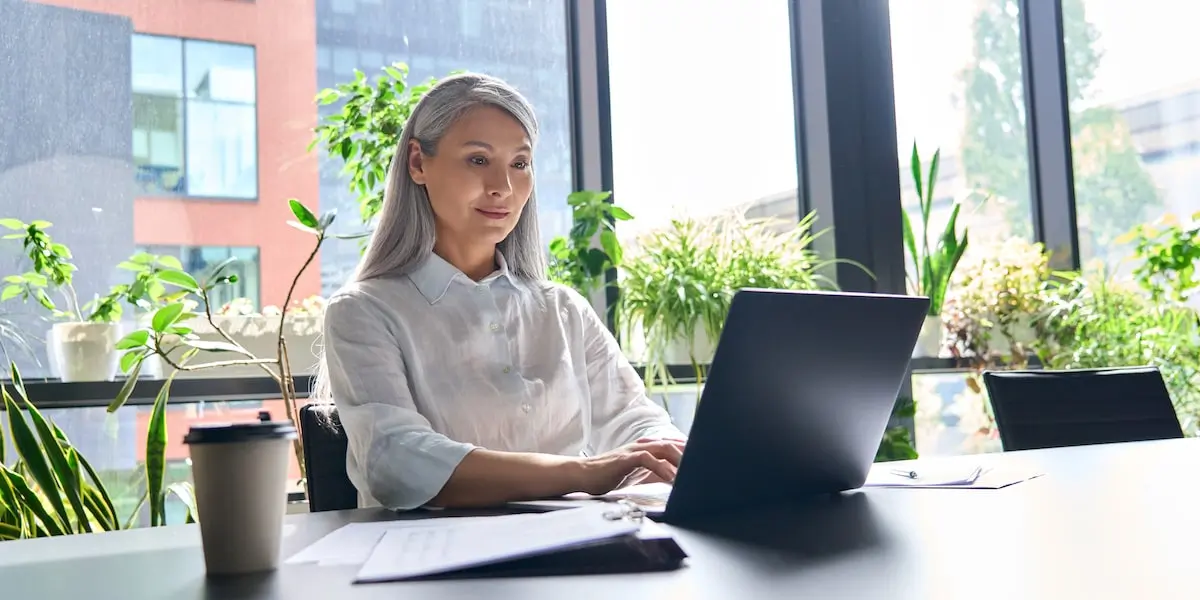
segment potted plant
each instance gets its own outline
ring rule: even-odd
[[[592,294],[606,286],[605,278],[608,271],[619,266],[623,256],[623,250],[614,228],[615,221],[626,221],[633,218],[626,210],[609,202],[612,193],[583,190],[568,195],[568,206],[572,208],[573,224],[569,234],[556,237],[549,244],[550,259],[548,269],[550,279],[573,288],[586,298],[592,299]]]
[[[8,423],[7,431],[17,455],[13,461],[6,460],[5,428],[0,427],[0,540],[55,536],[133,528],[143,505],[150,504],[152,526],[166,525],[165,501],[168,496],[177,496],[187,507],[187,522],[194,522],[196,513],[191,486],[185,482],[164,486],[165,420],[162,411],[156,414],[147,433],[146,489],[141,500],[127,516],[119,515],[106,486],[88,460],[73,445],[66,434],[29,401],[20,375],[15,364],[11,364],[11,387],[16,395],[15,399],[7,386],[0,385],[0,398]]]
[[[1152,365],[1160,369],[1185,432],[1192,436],[1200,432],[1200,350],[1200,313],[1192,306],[1165,298],[1157,300],[1139,286],[1138,282],[1116,279],[1103,264],[1082,273],[1063,275],[1051,283],[1047,309],[1039,338],[1033,347],[1044,368],[1073,369]]]
[[[930,301],[929,309],[914,352],[914,356],[937,356],[941,347],[942,325],[941,316],[945,295],[953,274],[968,245],[968,233],[965,227],[961,239],[957,235],[957,219],[962,204],[955,203],[941,235],[931,247],[929,238],[930,220],[939,165],[940,149],[934,152],[927,176],[923,173],[922,164],[917,145],[914,141],[911,158],[911,168],[921,220],[920,239],[917,238],[907,211],[902,209],[903,238],[908,256],[912,263],[908,275],[909,286],[913,294],[929,297]]]
[[[210,303],[210,293],[216,287],[237,282],[237,275],[223,273],[237,258],[231,258],[220,264],[200,281],[185,273],[187,280],[177,282],[185,291],[198,297],[198,304],[182,298],[175,299],[155,310],[148,324],[128,334],[117,343],[116,348],[124,353],[120,358],[120,368],[128,374],[127,381],[107,410],[114,412],[129,398],[137,381],[139,372],[149,358],[158,357],[173,370],[155,401],[154,416],[164,413],[169,396],[170,384],[178,374],[207,370],[249,366],[259,369],[274,380],[279,387],[287,416],[293,426],[300,428],[293,367],[290,357],[286,324],[295,290],[302,275],[314,261],[322,245],[328,238],[355,239],[366,234],[332,234],[329,230],[336,217],[336,211],[328,211],[319,218],[297,199],[289,199],[289,208],[296,221],[289,221],[290,225],[313,236],[313,247],[293,278],[283,305],[279,312],[270,357],[261,357],[240,343],[218,322],[216,308]],[[201,317],[221,340],[204,339],[187,324]],[[297,437],[293,447],[302,480],[306,477],[301,441]],[[203,352],[205,357],[217,354],[231,358],[196,361]],[[165,443],[165,422],[162,434]],[[197,307],[202,313],[192,312]]]
[[[811,232],[816,213],[810,213],[795,224],[773,219],[747,219],[742,212],[734,212],[720,217],[701,220],[686,218],[674,219],[667,228],[641,235],[623,260],[619,304],[620,332],[631,358],[644,364],[646,385],[672,384],[667,365],[691,364],[697,383],[703,383],[705,365],[711,361],[735,292],[743,288],[815,289],[836,287],[821,271],[836,260],[821,260],[812,248],[813,241],[824,232]]]
[[[946,297],[944,326],[948,335],[951,352],[957,357],[975,357],[984,365],[993,365],[1000,361],[1010,361],[1018,366],[1023,366],[1037,336],[1036,328],[1039,317],[1045,310],[1044,291],[1051,277],[1048,255],[1041,244],[1014,237],[973,254],[962,262],[954,275],[952,289]]]
[[[23,250],[30,262],[30,270],[4,277],[5,286],[0,291],[0,302],[19,297],[26,301],[33,300],[49,311],[56,320],[48,336],[49,359],[64,382],[113,380],[117,372],[119,355],[114,347],[121,334],[120,322],[125,304],[151,309],[166,299],[169,285],[177,286],[191,279],[183,273],[177,259],[138,253],[118,266],[134,273],[134,281],[112,287],[106,295],[96,297],[86,303],[81,302],[74,286],[74,278],[77,268],[72,262],[72,253],[66,245],[53,240],[46,231],[52,224],[38,219],[28,224],[16,219],[0,219],[0,225],[15,232],[5,235],[5,239],[21,240]]]

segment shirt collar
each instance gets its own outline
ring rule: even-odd
[[[476,283],[443,258],[432,252],[409,276],[420,292],[431,304],[435,304],[445,295],[456,278],[462,283],[473,285],[489,285],[496,281],[505,281],[517,288],[517,280],[510,270],[503,255],[497,250],[496,255],[497,270]]]

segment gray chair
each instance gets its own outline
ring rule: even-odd
[[[348,449],[348,439],[341,425],[336,406],[329,404],[308,404],[300,408],[300,432],[306,471],[307,495],[311,512],[352,509],[357,508],[358,491],[347,475],[346,460]]]
[[[983,377],[1004,449],[1008,451],[1096,444],[1178,438],[1184,437],[1168,391],[1159,370],[1153,367],[1062,370],[985,371]]]

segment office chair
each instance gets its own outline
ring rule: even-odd
[[[307,479],[307,490],[310,512],[340,510],[358,508],[358,491],[347,476],[346,461],[348,449],[348,439],[341,425],[336,406],[331,404],[308,404],[300,408],[300,432]]]
[[[983,377],[1004,449],[1008,451],[1107,443],[1182,438],[1183,433],[1161,373],[1156,367],[1116,368],[1068,370],[984,371]]]

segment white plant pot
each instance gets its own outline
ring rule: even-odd
[[[259,359],[276,359],[279,328],[279,318],[275,316],[253,315],[215,315],[213,321],[240,345]],[[318,362],[318,343],[320,338],[322,321],[319,315],[288,316],[285,325],[285,340],[288,348],[289,364],[294,375],[306,375],[314,373]],[[253,365],[237,365],[181,372],[177,378],[209,378],[260,377],[265,375],[260,367]],[[199,317],[180,324],[190,328],[202,341],[225,342],[224,338],[212,327],[204,317]],[[246,357],[234,353],[201,351],[188,364],[195,365],[212,362],[242,359]],[[180,350],[171,354],[173,359],[182,354]]]
[[[667,364],[691,365],[694,358],[697,363],[704,364],[710,363],[715,353],[715,344],[710,341],[707,333],[702,326],[697,326],[693,335],[690,346],[687,340],[677,339],[668,344],[664,350],[664,358]]]
[[[633,326],[628,339],[624,340],[625,352],[632,363],[645,363],[649,358],[648,344],[640,324]],[[693,336],[691,348],[698,363],[705,364],[710,363],[715,353],[715,343],[710,340],[703,326],[697,325]],[[664,347],[662,360],[667,364],[692,365],[692,353],[686,340],[682,339],[675,339]]]
[[[98,381],[110,381],[114,379],[119,367],[120,352],[114,348],[121,337],[121,326],[117,323],[81,322],[65,322],[54,324],[48,335],[48,344],[52,370],[65,382]]]
[[[943,335],[943,325],[941,317],[936,315],[927,315],[919,334],[912,356],[915,357],[937,357],[940,353],[942,345]]]

